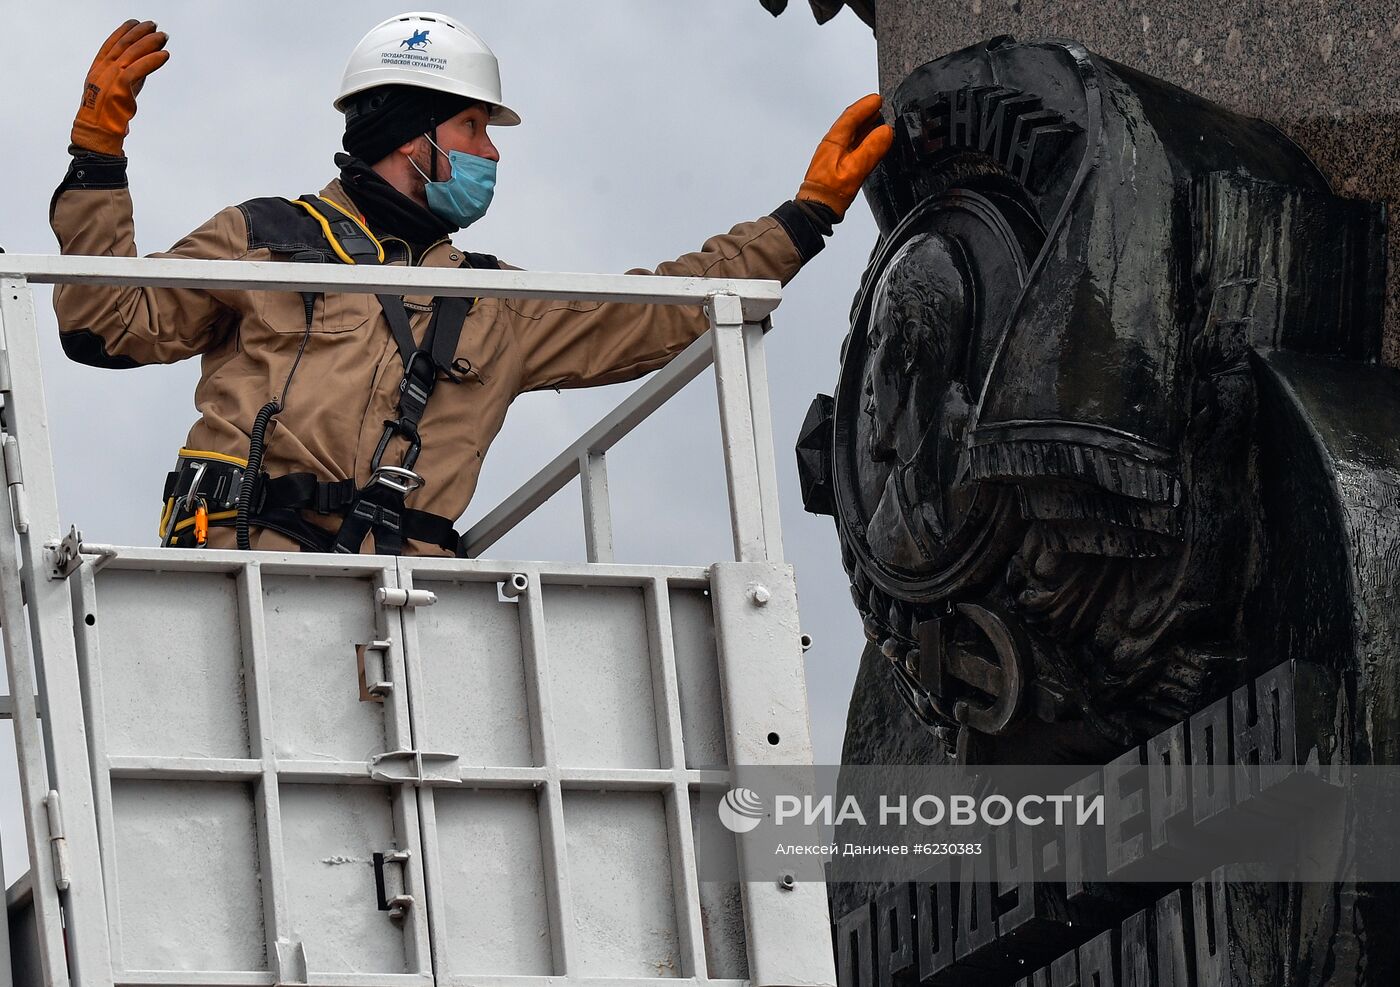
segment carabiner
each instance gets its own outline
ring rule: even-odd
[[[409,441],[409,447],[400,464],[402,468],[411,470],[421,451],[421,439],[416,428],[402,421],[393,421],[385,420],[385,428],[370,464],[371,473],[377,472],[381,467],[383,456],[391,439],[396,435],[400,435]]]

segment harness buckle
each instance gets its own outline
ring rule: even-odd
[[[407,390],[411,380],[416,381],[427,390],[431,391],[435,385],[439,369],[434,361],[430,352],[425,349],[418,349],[411,354],[404,369],[404,376],[400,383],[399,389],[401,393]],[[420,360],[427,363],[426,373],[422,372],[418,366]]]
[[[383,465],[376,468],[370,479],[370,485],[379,484],[385,486],[406,496],[425,485],[425,480],[410,468]]]

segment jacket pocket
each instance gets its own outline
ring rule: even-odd
[[[365,325],[380,309],[375,295],[363,293],[334,292],[315,295],[310,329],[314,333],[340,333],[353,331]],[[289,292],[260,292],[256,304],[260,320],[278,334],[302,334],[307,328],[305,303],[301,294]]]

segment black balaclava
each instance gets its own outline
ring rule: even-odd
[[[420,135],[433,132],[437,125],[461,112],[475,102],[469,98],[417,87],[400,85],[386,85],[367,90],[350,97],[345,106],[346,125],[342,143],[348,153],[370,165],[374,165],[399,147]]]

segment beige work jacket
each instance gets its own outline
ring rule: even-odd
[[[460,518],[472,497],[484,456],[515,396],[530,390],[622,382],[659,368],[705,331],[708,322],[700,308],[483,299],[474,306],[462,329],[456,353],[479,372],[480,381],[439,384],[421,422],[422,450],[416,469],[427,482],[407,499],[407,506],[452,518]],[[137,366],[200,357],[203,371],[194,397],[200,417],[189,432],[187,448],[246,458],[249,432],[258,409],[279,395],[307,325],[303,298],[295,292],[174,289],[67,285],[56,288],[54,302],[65,350],[75,359],[104,366]],[[352,479],[363,485],[385,420],[397,418],[397,388],[404,371],[392,334],[374,295],[333,292],[317,299],[307,350],[267,442],[264,468],[270,476],[309,471],[325,481]],[[799,250],[778,220],[766,216],[708,240],[700,250],[635,274],[775,279],[787,283],[803,263]],[[52,205],[51,223],[64,254],[136,256],[132,202],[122,177],[121,187],[61,187]],[[224,209],[159,257],[259,260],[289,259],[250,238],[246,214],[237,205]],[[423,252],[420,265],[456,268],[464,262],[461,251],[446,239]],[[421,339],[428,325],[430,297],[407,297],[415,337]],[[291,551],[295,543],[274,532],[254,529],[254,548]],[[337,179],[320,195],[355,211]],[[232,529],[213,529],[212,547],[233,547]],[[306,514],[307,519],[331,531],[339,527],[339,518]],[[406,554],[443,554],[438,547],[411,541]],[[384,461],[397,464],[403,447],[395,444]]]

